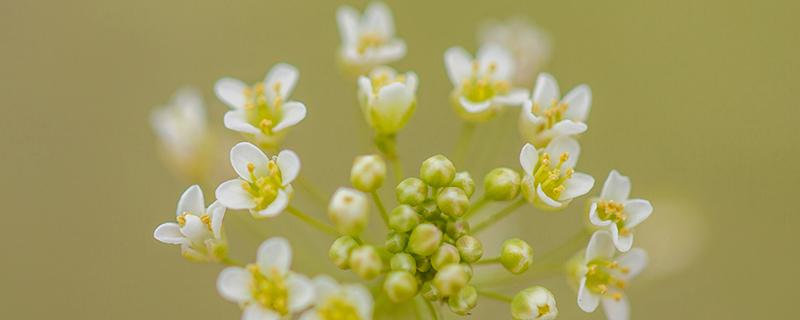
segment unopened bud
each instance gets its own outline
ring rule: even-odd
[[[533,259],[533,249],[524,241],[520,239],[515,238],[509,239],[503,242],[501,251],[500,260],[505,269],[514,274],[519,274],[525,272],[531,264]]]
[[[426,199],[428,192],[428,186],[420,179],[411,177],[406,179],[399,183],[395,189],[396,197],[399,203],[415,206],[422,203]]]
[[[450,264],[460,262],[460,256],[458,251],[456,247],[447,243],[441,245],[431,257],[431,265],[435,270],[439,270],[443,267]]]
[[[475,183],[470,174],[467,171],[457,172],[453,180],[450,184],[451,187],[455,187],[463,190],[466,194],[468,198],[472,196],[475,190]]]
[[[511,169],[505,168],[495,168],[486,175],[484,182],[485,194],[488,199],[496,201],[505,201],[514,199],[518,195],[520,188],[521,178],[519,173]]]
[[[417,279],[410,273],[406,271],[392,271],[387,276],[384,282],[384,286],[383,287],[385,292],[391,301],[397,303],[408,300],[416,295],[418,288]]]
[[[433,281],[433,284],[444,297],[455,294],[469,282],[470,277],[464,267],[459,264],[455,263],[445,266],[435,274]]]
[[[391,211],[389,215],[389,227],[398,232],[407,232],[411,230],[419,224],[420,220],[419,216],[414,208],[408,205],[400,205]]]
[[[454,179],[456,170],[454,165],[449,159],[442,155],[437,155],[432,157],[431,157],[424,161],[420,169],[420,178],[432,187],[443,187],[449,185]]]
[[[482,256],[483,252],[482,243],[478,239],[470,235],[466,235],[459,238],[456,242],[456,247],[462,259],[463,260],[468,263],[472,263],[478,261]]]
[[[455,187],[446,187],[437,196],[437,205],[442,212],[451,217],[461,217],[469,210],[470,204],[469,199],[463,190]]]
[[[447,222],[446,229],[447,235],[453,239],[457,239],[469,233],[470,227],[469,223],[463,219],[457,219],[455,220],[451,220]]]
[[[451,311],[459,315],[463,316],[468,315],[471,310],[475,307],[477,303],[478,295],[476,288],[472,286],[466,286],[458,291],[455,295],[451,295],[448,299],[448,305]]]
[[[406,253],[398,253],[394,254],[390,260],[390,266],[392,270],[402,271],[406,271],[412,274],[415,274],[417,270],[416,261],[410,254]]]
[[[328,207],[328,215],[337,229],[341,234],[355,236],[361,233],[368,223],[369,207],[368,198],[362,193],[356,190],[348,188],[339,188],[332,197]]]
[[[558,314],[555,298],[550,291],[542,287],[536,286],[521,291],[515,295],[510,305],[512,318],[516,320],[524,320],[533,319],[550,320],[555,319]]]
[[[365,245],[354,249],[351,253],[349,261],[349,265],[356,274],[363,279],[368,280],[374,279],[376,277],[381,273],[382,267],[382,261],[377,251],[373,246]]]
[[[423,223],[414,228],[409,239],[408,248],[411,252],[420,256],[430,256],[436,251],[442,242],[443,236],[441,230],[432,224],[428,223]]]
[[[430,261],[431,260],[426,257],[416,256],[415,259],[417,267],[417,269],[420,273],[424,273],[429,271],[432,267]]]
[[[409,238],[408,234],[404,233],[390,233],[387,237],[385,242],[385,246],[388,251],[392,253],[397,253],[403,251],[406,247]]]
[[[419,207],[419,212],[422,216],[424,218],[428,220],[438,219],[441,215],[438,207],[435,200],[430,199],[423,202]]]
[[[420,290],[421,295],[427,300],[432,301],[436,301],[440,299],[441,295],[438,289],[434,286],[433,285],[431,281],[427,281],[425,282],[424,282]]]
[[[329,256],[332,261],[338,268],[343,269],[349,269],[349,262],[351,251],[359,245],[352,237],[348,236],[343,236],[336,239],[331,246],[329,250]]]
[[[364,192],[372,192],[378,189],[382,184],[385,178],[387,170],[384,160],[379,155],[363,155],[356,158],[351,169],[350,181],[355,188]]]

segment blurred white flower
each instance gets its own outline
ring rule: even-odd
[[[629,320],[630,307],[623,291],[627,286],[629,281],[641,272],[647,264],[648,256],[643,249],[635,248],[624,254],[616,257],[616,250],[610,233],[601,230],[594,233],[591,238],[587,247],[580,272],[581,278],[578,291],[577,303],[584,312],[593,312],[598,306],[602,302],[607,319],[612,320]]]
[[[372,319],[373,307],[373,300],[371,295],[367,288],[362,285],[353,284],[345,285],[340,285],[333,278],[323,275],[315,277],[313,280],[316,296],[313,308],[303,313],[299,319],[302,320],[337,320],[341,319],[356,320],[367,320]]]
[[[532,144],[525,144],[520,153],[520,163],[526,174],[522,182],[523,194],[527,200],[541,207],[549,209],[561,208],[574,198],[588,193],[594,185],[594,178],[587,174],[573,171],[581,151],[577,141],[568,137],[560,137],[553,140],[541,153]]]
[[[555,299],[552,293],[544,287],[534,286],[523,290],[516,294],[511,302],[510,306],[512,318],[516,320],[551,320],[556,319],[558,312]]]
[[[270,158],[256,146],[250,143],[243,142],[236,145],[231,149],[230,156],[231,165],[240,177],[222,183],[216,190],[216,196],[219,202],[232,209],[247,209],[256,217],[272,217],[282,213],[288,205],[293,190],[291,184],[300,172],[300,158],[293,152],[289,150],[281,151],[276,157]]]
[[[618,171],[612,170],[605,182],[602,190],[600,198],[593,201],[590,209],[589,216],[591,223],[597,226],[602,227],[610,231],[614,244],[619,251],[626,252],[632,247],[633,241],[632,229],[649,217],[654,209],[649,201],[641,199],[628,199],[630,193],[631,185],[629,177],[621,175]]]
[[[547,144],[553,137],[564,136],[573,136],[584,132],[588,129],[586,122],[591,104],[592,97],[590,88],[586,85],[579,85],[561,98],[557,82],[551,74],[541,73],[537,79],[532,99],[524,103],[519,120],[519,126],[522,136],[535,145],[540,147]]]
[[[393,68],[382,66],[374,69],[366,76],[360,76],[358,80],[358,95],[360,103],[368,124],[375,129],[377,133],[384,135],[391,135],[403,128],[415,110],[416,104],[416,91],[418,83],[417,75],[410,71],[400,76]]]
[[[478,36],[480,44],[493,43],[505,47],[512,55],[516,65],[512,83],[519,86],[526,87],[530,85],[533,78],[550,59],[551,51],[551,45],[549,37],[545,32],[526,19],[517,17],[502,21],[489,21],[480,28]]]
[[[349,6],[341,6],[337,12],[337,21],[342,43],[339,54],[342,62],[348,67],[360,73],[364,73],[376,66],[393,62],[398,60],[406,55],[406,46],[404,41],[395,37],[395,29],[391,11],[383,2],[371,2],[361,16],[356,9]]]
[[[278,146],[285,135],[287,129],[295,125],[304,119],[306,115],[306,108],[303,103],[295,101],[289,101],[289,97],[297,82],[299,74],[296,68],[288,64],[281,63],[272,67],[265,77],[265,81],[257,83],[251,87],[237,79],[229,78],[223,78],[217,81],[214,88],[217,97],[232,109],[224,115],[224,124],[226,128],[243,133],[254,142],[267,148],[274,148]]]
[[[197,89],[190,87],[185,87],[176,92],[168,105],[156,109],[151,112],[150,122],[159,139],[167,161],[171,167],[182,175],[198,180],[204,174],[206,158],[205,153],[207,144],[211,135],[207,128],[206,112],[201,93]]]
[[[177,204],[176,217],[177,223],[170,222],[159,225],[154,232],[154,238],[159,241],[168,244],[180,245],[182,254],[186,258],[193,261],[217,261],[226,257],[226,242],[223,238],[222,229],[222,224],[226,208],[217,201],[206,208],[202,191],[199,186],[193,185],[182,194]]]
[[[238,304],[244,309],[242,320],[276,320],[290,317],[308,307],[314,300],[314,287],[310,279],[303,275],[290,271],[292,255],[291,247],[285,238],[275,237],[264,241],[258,248],[256,264],[249,264],[246,268],[238,267],[229,267],[223,270],[218,277],[217,284],[218,291],[225,299]]]

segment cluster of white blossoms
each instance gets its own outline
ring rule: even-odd
[[[418,318],[442,319],[442,307],[459,316],[471,315],[482,298],[505,302],[512,319],[555,319],[559,313],[555,297],[572,294],[581,310],[592,313],[601,303],[609,320],[627,320],[631,311],[624,290],[647,263],[646,251],[633,247],[633,229],[650,216],[654,207],[646,200],[630,199],[631,181],[612,169],[598,197],[587,200],[589,227],[580,226],[576,239],[534,258],[534,249],[527,241],[509,235],[498,248],[484,248],[480,234],[519,209],[559,212],[592,190],[596,181],[591,175],[575,171],[581,149],[577,139],[588,130],[587,120],[592,98],[588,85],[579,85],[562,97],[553,75],[538,72],[549,58],[550,47],[546,35],[531,24],[518,19],[487,25],[479,34],[481,45],[474,56],[460,46],[444,51],[444,67],[454,87],[449,96],[466,129],[490,121],[506,109],[519,111],[519,129],[524,142],[519,155],[520,169],[501,167],[491,169],[478,184],[469,171],[458,171],[453,161],[443,154],[433,155],[420,164],[418,174],[405,176],[397,147],[398,137],[417,109],[418,75],[413,71],[400,72],[388,65],[406,56],[406,43],[396,37],[392,15],[385,3],[373,2],[362,13],[345,5],[336,13],[342,43],[337,53],[344,72],[357,75],[357,96],[366,124],[373,130],[376,153],[356,157],[350,171],[350,185],[335,190],[326,204],[328,221],[317,218],[322,212],[307,213],[295,206],[293,182],[299,180],[301,163],[299,155],[282,147],[288,131],[306,117],[306,105],[289,98],[299,79],[299,69],[286,63],[274,64],[262,82],[249,85],[232,78],[221,78],[214,86],[214,94],[231,109],[224,115],[223,125],[246,140],[231,147],[229,176],[239,176],[216,185],[215,201],[207,207],[199,185],[192,185],[179,197],[175,222],[162,223],[153,231],[157,241],[180,246],[182,255],[191,261],[225,264],[216,282],[220,296],[240,306],[244,320],[310,319],[331,320],[371,320],[380,304],[399,304],[409,301]],[[288,240],[278,235],[264,240],[257,250],[255,263],[242,264],[231,258],[222,218],[228,210],[249,212],[253,219],[273,219],[286,212],[332,240],[328,255],[332,266],[351,271],[369,285],[342,284],[326,273],[310,277],[291,269],[293,252]],[[196,183],[208,182],[214,134],[209,130],[200,93],[192,88],[179,91],[169,106],[153,111],[152,122],[171,167]],[[486,275],[484,267],[500,267],[530,287],[508,296],[475,279]],[[555,292],[536,284],[536,274],[558,271],[574,284],[576,293]],[[366,230],[386,231],[383,243],[370,243]],[[383,201],[380,190],[386,185],[393,189],[395,203]],[[384,228],[369,227],[376,213]],[[584,242],[592,234],[585,250],[571,245]],[[528,82],[538,73],[534,87],[528,91]],[[575,258],[565,260],[562,253],[575,254]],[[312,193],[313,185],[297,191]],[[390,184],[386,174],[391,171],[394,176]]]

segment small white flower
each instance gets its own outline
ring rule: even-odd
[[[256,264],[249,264],[246,268],[238,267],[228,267],[221,272],[217,281],[217,287],[220,294],[227,300],[237,303],[244,309],[242,320],[276,320],[285,318],[297,313],[308,307],[314,300],[314,288],[310,279],[303,275],[290,271],[292,255],[291,247],[285,238],[276,237],[264,241],[258,248]]]
[[[364,286],[355,284],[349,285],[341,285],[329,276],[322,275],[314,278],[313,280],[316,296],[314,307],[301,315],[300,320],[336,320],[340,319],[359,320],[367,320],[372,319],[373,307],[373,300],[371,294]]]
[[[412,72],[408,72],[403,75],[398,75],[396,71],[390,67],[382,66],[372,70],[368,76],[360,76],[358,80],[358,95],[360,103],[368,124],[380,134],[389,135],[396,133],[405,125],[415,110],[416,104],[416,91],[418,82],[417,75]]]
[[[512,82],[517,85],[526,87],[530,85],[534,75],[549,61],[551,53],[551,45],[549,37],[545,32],[526,19],[522,18],[513,18],[506,21],[491,21],[483,25],[479,32],[478,37],[481,44],[490,43],[494,43],[505,47],[512,54],[516,66]]]
[[[217,97],[232,109],[224,115],[224,124],[226,128],[243,133],[257,143],[270,148],[277,147],[285,135],[286,130],[303,120],[306,115],[306,108],[303,103],[289,100],[290,95],[296,84],[299,74],[296,68],[288,64],[281,63],[272,67],[266,75],[265,80],[250,87],[239,80],[231,78],[223,78],[217,81],[214,88]]]
[[[626,252],[632,247],[633,241],[632,229],[649,217],[653,210],[653,208],[649,201],[641,199],[628,199],[630,193],[631,185],[629,177],[621,175],[618,171],[612,170],[605,182],[602,190],[600,198],[592,202],[589,215],[590,220],[594,225],[608,229],[611,233],[614,244],[619,251]]]
[[[623,291],[627,286],[629,281],[641,272],[647,264],[647,254],[643,249],[635,248],[615,258],[616,250],[611,235],[606,231],[596,231],[592,236],[586,250],[580,274],[582,275],[578,291],[577,303],[584,312],[593,312],[598,306],[602,302],[607,319],[612,320],[629,320],[630,307]]]
[[[375,66],[397,61],[406,55],[406,46],[404,41],[395,37],[395,27],[390,9],[381,2],[371,2],[361,16],[356,9],[349,6],[341,6],[337,12],[337,21],[342,43],[340,49],[339,55],[345,65],[361,72],[365,72]]]
[[[300,172],[300,161],[298,156],[290,150],[283,150],[276,157],[270,158],[256,146],[243,141],[232,148],[230,154],[230,161],[239,178],[225,181],[216,189],[216,198],[227,207],[233,209],[248,209],[255,217],[272,217],[281,213],[288,205],[293,189],[291,184]]]
[[[190,177],[201,175],[202,171],[204,146],[209,140],[205,107],[200,93],[196,88],[186,87],[177,91],[168,105],[152,110],[150,122],[161,143],[170,163],[183,174]]]
[[[593,186],[595,180],[590,175],[574,171],[580,152],[580,146],[574,139],[567,137],[557,137],[545,149],[540,152],[531,144],[526,144],[522,149],[520,155],[520,163],[526,174],[522,181],[523,195],[531,202],[544,208],[553,209],[563,207],[573,199],[589,192]]]
[[[559,136],[573,136],[584,132],[588,129],[586,122],[591,104],[591,89],[586,85],[578,85],[561,99],[558,84],[551,74],[542,73],[538,76],[532,98],[524,103],[519,120],[520,133],[532,143],[540,147],[547,144],[553,138]]]
[[[185,258],[195,261],[214,261],[224,258],[226,253],[226,242],[223,237],[222,230],[222,223],[226,209],[220,202],[215,202],[206,208],[202,191],[199,186],[193,185],[182,194],[177,204],[176,217],[177,223],[170,222],[161,224],[154,230],[154,238],[159,241],[168,244],[180,245],[182,254]]]
[[[484,121],[490,119],[500,106],[509,105],[514,106],[522,104],[528,97],[528,92],[523,89],[512,89],[510,82],[515,66],[510,53],[504,48],[495,44],[486,44],[479,49],[475,59],[462,47],[451,47],[444,54],[445,65],[450,79],[454,87],[452,98],[457,111],[465,120],[474,121]]]
[[[558,312],[555,299],[552,293],[544,287],[536,286],[521,291],[514,297],[510,305],[512,318],[516,320],[551,320],[556,319]]]

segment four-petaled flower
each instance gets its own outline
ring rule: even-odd
[[[517,17],[504,21],[491,21],[484,24],[479,31],[478,38],[482,44],[489,43],[494,43],[506,47],[512,54],[516,66],[512,83],[517,85],[526,87],[530,85],[534,77],[548,61],[550,59],[551,47],[549,35],[531,22],[522,18]]]
[[[323,275],[314,277],[313,281],[316,295],[314,307],[301,315],[300,320],[338,320],[342,319],[351,320],[367,320],[372,319],[373,307],[373,300],[370,293],[364,286],[355,284],[343,285],[338,284],[333,278]]]
[[[588,193],[594,185],[594,178],[587,174],[573,171],[580,153],[580,147],[577,141],[568,137],[559,137],[552,140],[545,149],[540,152],[531,144],[525,144],[520,153],[520,163],[526,174],[522,181],[523,194],[527,200],[545,209],[554,209],[563,207],[574,198]]]
[[[360,76],[358,82],[358,97],[367,122],[371,126],[381,135],[390,135],[396,133],[405,125],[413,113],[416,106],[416,92],[418,80],[416,73],[408,72],[399,76],[396,71],[389,67],[382,66],[374,69],[366,76]]]
[[[222,223],[226,209],[220,202],[215,202],[206,208],[202,191],[199,186],[193,185],[182,194],[177,204],[176,217],[177,223],[169,222],[159,225],[154,232],[154,238],[159,241],[168,244],[180,245],[182,255],[186,258],[193,261],[218,261],[225,258],[227,246],[222,233]]]
[[[228,267],[221,272],[217,281],[217,287],[220,294],[227,300],[237,303],[244,308],[242,320],[275,320],[289,317],[306,308],[311,304],[315,296],[312,281],[305,276],[290,271],[292,255],[291,247],[285,238],[275,237],[264,241],[258,248],[256,264],[248,264],[245,268],[239,267]]]
[[[406,46],[404,41],[395,37],[395,27],[390,9],[384,4],[380,2],[373,2],[367,6],[364,12],[360,17],[357,10],[349,6],[341,6],[337,12],[337,21],[342,43],[339,54],[342,62],[358,74],[364,73],[376,66],[396,61],[406,55]]]
[[[206,111],[201,94],[196,88],[186,87],[177,91],[168,105],[159,108],[152,111],[150,120],[151,124],[161,143],[169,164],[182,175],[191,178],[200,178],[205,173],[205,157],[206,145],[209,141],[210,136],[207,127]]]
[[[630,193],[631,185],[629,177],[621,175],[618,171],[612,170],[605,182],[599,199],[593,200],[589,214],[590,221],[595,225],[601,227],[606,228],[610,231],[614,244],[619,251],[626,252],[632,247],[633,241],[632,229],[649,217],[653,210],[653,208],[649,201],[641,199],[628,199]]]
[[[531,100],[526,101],[523,105],[519,120],[519,126],[521,134],[532,143],[539,147],[546,145],[552,139],[559,136],[573,136],[585,132],[588,128],[585,122],[591,105],[591,89],[586,85],[578,85],[561,99],[558,84],[551,74],[541,73],[538,77]]]
[[[298,175],[300,168],[300,161],[297,155],[289,150],[283,150],[276,157],[270,158],[256,146],[243,141],[232,148],[230,154],[230,161],[239,178],[225,181],[216,189],[216,196],[219,202],[232,209],[247,209],[256,217],[272,217],[281,213],[288,205],[293,189],[291,184]]]

